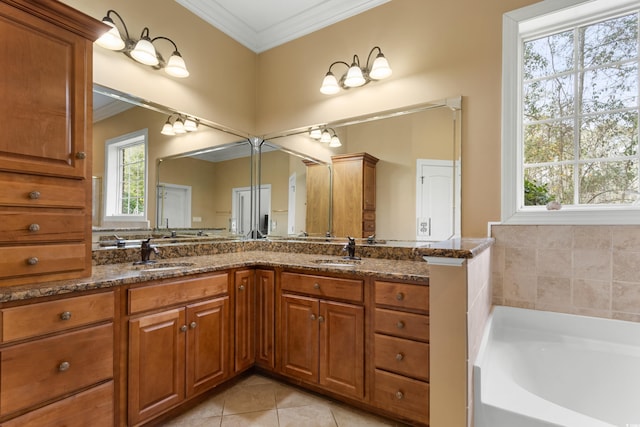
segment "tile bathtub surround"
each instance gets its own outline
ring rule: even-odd
[[[385,426],[404,427],[405,424],[383,418],[351,407],[263,376],[254,374],[243,379],[233,386],[210,397],[192,409],[172,419],[162,420],[160,425],[167,427],[194,427],[198,426],[219,427],[244,426],[279,427],[381,427]]]
[[[495,243],[492,249],[491,273],[493,292],[493,300],[495,304],[627,320],[640,322],[640,226],[614,225],[609,226],[513,225],[496,225],[491,228]]]

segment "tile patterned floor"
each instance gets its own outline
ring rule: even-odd
[[[324,427],[404,427],[404,424],[382,418],[302,390],[263,376],[254,374],[240,381],[234,386],[211,397],[191,410],[165,423],[165,427]]]

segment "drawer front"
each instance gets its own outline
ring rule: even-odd
[[[366,232],[371,232],[375,231],[375,222],[373,221],[363,221],[363,230],[366,234]]]
[[[83,243],[75,244],[59,244],[26,246],[0,247],[0,278],[6,278],[33,275],[79,271],[84,269],[87,256],[87,246]]]
[[[407,284],[381,281],[375,281],[375,300],[376,304],[408,309],[419,310],[427,313],[429,309],[429,286]]]
[[[363,211],[363,220],[366,221],[371,221],[375,222],[375,211],[368,210],[364,210],[366,211]]]
[[[282,289],[284,290],[322,297],[332,298],[357,302],[363,302],[363,281],[360,280],[337,278],[284,272],[281,277],[282,279]]]
[[[37,336],[112,319],[114,315],[114,296],[113,292],[102,293],[68,298],[64,299],[4,309],[0,311],[2,318],[2,342],[5,342]]]
[[[373,399],[376,406],[383,408],[403,416],[405,416],[425,424],[429,424],[429,384],[425,382],[415,380],[376,369],[374,377],[375,382],[374,387]]]
[[[129,313],[132,314],[173,305],[181,304],[196,300],[210,297],[227,293],[229,288],[228,281],[228,273],[220,274],[198,278],[182,280],[178,282],[172,282],[132,289],[129,290]]]
[[[43,407],[23,415],[2,423],[2,427],[22,427],[26,426],[53,427],[63,426],[68,427],[114,427],[114,389],[113,382],[111,381],[65,399]]]
[[[391,337],[379,334],[375,334],[374,344],[375,366],[382,369],[391,371],[412,377],[421,380],[429,381],[429,345],[425,343],[413,341],[401,338]]]
[[[0,379],[0,414],[4,415],[33,406],[50,399],[56,398],[113,377],[113,359],[114,347],[113,324],[102,325],[9,347],[1,351],[0,363],[2,375]]]
[[[400,311],[377,308],[375,310],[375,331],[390,335],[429,342],[429,319],[428,315],[409,313]]]
[[[86,203],[85,180],[57,178],[0,172],[0,206],[40,207],[63,208],[84,208]]]
[[[33,243],[48,242],[54,243],[68,241],[76,241],[83,240],[85,236],[86,217],[82,210],[48,211],[44,209],[20,210],[0,210],[0,243],[7,243],[12,244],[18,241],[22,243],[33,242]]]

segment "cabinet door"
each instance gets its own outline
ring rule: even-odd
[[[238,271],[235,274],[235,343],[234,372],[238,372],[246,369],[253,365],[255,360],[255,353],[254,316],[255,288],[254,283],[255,269]]]
[[[294,377],[313,382],[317,382],[318,374],[318,323],[319,303],[318,299],[287,294],[283,294],[281,298],[281,341],[282,369],[283,373]]]
[[[187,344],[187,370],[186,375],[187,397],[190,397],[219,383],[228,377],[229,371],[228,365],[229,345],[228,333],[229,329],[229,297],[224,297],[187,306],[187,321],[188,325]]]
[[[2,42],[2,72],[0,76],[0,116],[12,125],[4,126],[0,140],[0,169],[39,174],[83,178],[90,161],[85,145],[91,143],[91,112],[90,108],[91,62],[92,42],[43,19],[0,2],[0,38]]]
[[[266,270],[256,270],[256,277],[257,304],[256,311],[257,345],[256,363],[263,367],[270,369],[275,369],[275,299],[275,275],[274,271]]]
[[[129,321],[129,384],[128,391],[129,413],[129,423],[133,425],[159,413],[183,400],[185,389],[185,330],[185,309],[181,308],[145,316]]]
[[[360,398],[364,397],[364,307],[329,301],[320,301],[320,360],[319,383],[338,393]]]

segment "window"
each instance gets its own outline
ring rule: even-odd
[[[637,1],[621,0],[599,0],[578,3],[574,0],[553,0],[540,3],[506,14],[503,23],[503,223],[640,223],[640,151],[638,147],[639,85],[639,66],[638,27],[640,6]],[[550,201],[562,203],[562,211],[549,213],[544,206]]]
[[[136,223],[142,221],[146,222],[146,209],[147,131],[146,129],[106,141],[105,149],[105,223],[112,221]]]

